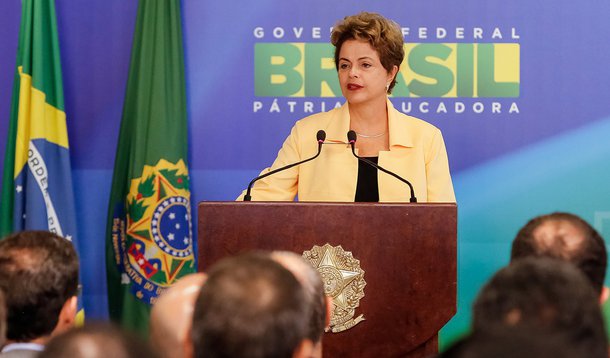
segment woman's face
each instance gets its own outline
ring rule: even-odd
[[[367,42],[361,40],[351,39],[346,41],[342,44],[339,55],[338,75],[343,95],[350,104],[362,104],[372,100],[385,99],[387,86],[392,80],[397,70],[396,65],[392,72],[388,72],[382,65],[376,50]]]

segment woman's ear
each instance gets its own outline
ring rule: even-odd
[[[399,70],[399,67],[395,65],[392,68],[392,70],[388,72],[388,82],[392,82],[395,78]]]

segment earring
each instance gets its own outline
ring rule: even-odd
[[[389,91],[390,83],[387,83],[386,86],[386,92],[388,92]]]

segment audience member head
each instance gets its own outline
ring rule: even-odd
[[[24,231],[12,235],[0,241],[0,287],[5,293],[7,312],[7,342],[32,342],[43,343],[52,334],[60,333],[73,325],[77,309],[77,296],[79,266],[77,254],[71,242],[48,231]]]
[[[150,342],[154,346],[161,357],[185,357],[184,349],[187,347],[188,338],[196,299],[206,279],[206,275],[202,273],[195,273],[183,277],[160,296],[152,308],[150,320]]]
[[[511,261],[528,256],[543,257],[550,257],[573,263],[585,274],[604,301],[607,296],[607,290],[603,287],[607,263],[607,253],[604,241],[597,231],[581,218],[575,215],[567,213],[554,213],[547,215],[540,216],[531,220],[519,231],[512,245]]]
[[[303,286],[312,315],[310,316],[307,338],[316,344],[318,356],[322,355],[321,342],[325,327],[329,324],[332,305],[331,299],[325,295],[324,288],[324,284],[318,271],[301,256],[289,251],[276,251],[271,253],[272,259],[278,262],[291,272]]]
[[[569,344],[578,349],[586,350],[588,357],[607,357],[607,340],[601,311],[594,290],[581,272],[571,264],[551,258],[525,258],[516,261],[496,273],[480,292],[473,306],[473,327],[475,332],[491,332],[509,327],[525,328],[566,335]]]
[[[62,358],[66,357],[75,358],[104,358],[108,357],[117,358],[155,358],[160,356],[151,349],[148,343],[135,334],[126,332],[117,327],[107,324],[88,324],[82,327],[70,330],[51,339],[46,346],[44,350],[38,357],[41,358]]]
[[[510,358],[516,357],[523,358],[581,358],[585,356],[569,344],[564,335],[521,327],[506,327],[498,331],[498,330],[491,333],[483,332],[476,332],[460,340],[444,352],[438,355],[437,358]]]
[[[299,357],[312,350],[311,343],[306,339],[310,315],[304,290],[292,273],[266,255],[259,253],[250,253],[234,257],[224,259],[215,264],[208,273],[208,278],[197,299],[193,320],[191,336],[196,357],[214,358],[219,357],[247,357],[252,358],[275,357]]]

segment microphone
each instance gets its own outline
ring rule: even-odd
[[[373,162],[363,157],[358,156],[355,151],[355,143],[357,139],[357,133],[353,130],[349,130],[347,134],[348,141],[351,146],[352,152],[355,157],[359,160],[364,162],[374,167],[379,170],[396,178],[402,182],[407,184],[410,189],[410,194],[411,196],[409,201],[416,204],[417,200],[414,193],[414,189],[411,183],[407,180],[392,172],[385,169]]]
[[[294,163],[271,171],[255,178],[250,182],[247,188],[247,191],[244,197],[243,201],[251,201],[251,189],[254,183],[259,180],[276,173],[293,167],[304,163],[312,160],[318,157],[321,152],[322,144],[324,144],[325,138],[326,138],[326,134],[324,130],[319,130],[316,135],[316,137],[318,144],[318,148],[317,152],[314,156],[299,162]]]

